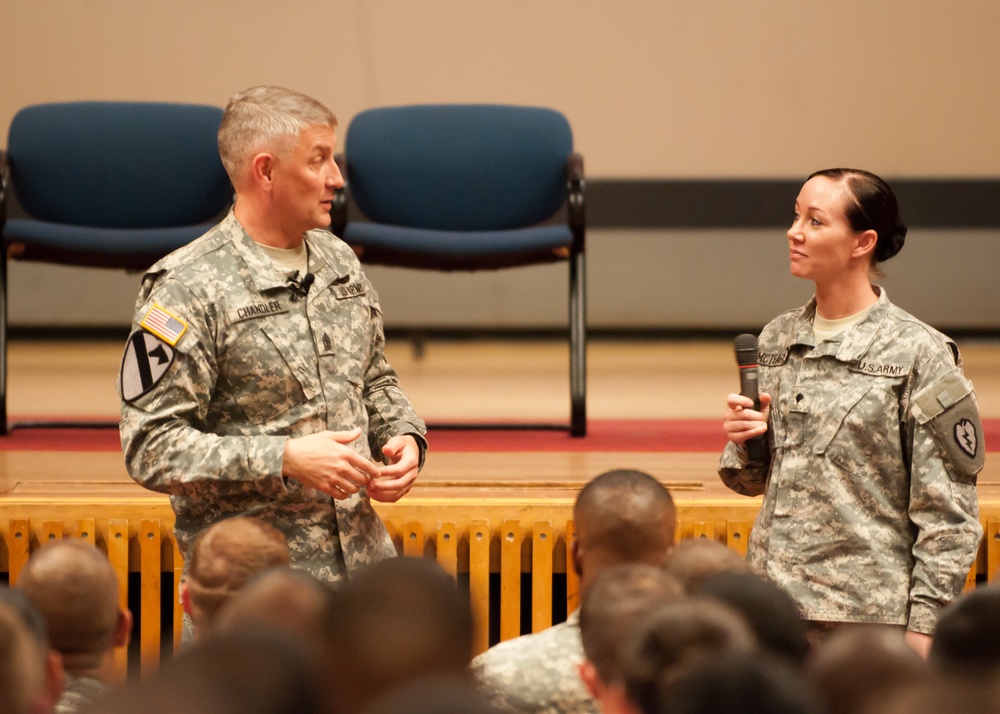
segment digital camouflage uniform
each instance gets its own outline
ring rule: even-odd
[[[765,327],[758,344],[760,391],[772,395],[769,430],[771,460],[768,467],[746,469],[746,450],[728,443],[720,461],[720,475],[727,486],[744,495],[765,494],[748,546],[748,561],[755,570],[772,578],[797,600],[807,620],[899,624],[917,632],[932,633],[939,610],[961,592],[981,537],[975,483],[984,462],[983,434],[972,384],[963,376],[958,348],[951,340],[890,303],[882,288],[868,316],[839,336],[816,345],[813,334],[814,300],[802,308],[784,313]]]
[[[97,679],[90,677],[78,676],[67,672],[65,676],[65,688],[55,707],[55,714],[75,714],[80,711],[85,711],[101,698],[111,691],[109,686]]]
[[[361,455],[380,457],[382,445],[396,434],[424,434],[424,423],[415,415],[383,353],[384,341],[380,304],[351,249],[327,232],[314,229],[305,235],[314,282],[304,298],[292,283],[289,271],[281,269],[255,244],[232,214],[199,239],[159,261],[145,274],[136,307],[133,330],[126,348],[119,385],[123,397],[121,431],[125,462],[132,478],[147,488],[169,494],[176,517],[176,535],[183,555],[197,532],[223,517],[246,515],[269,521],[287,536],[294,564],[329,582],[359,566],[395,555],[394,547],[365,490],[339,501],[281,475],[285,440],[327,430],[347,430],[360,425],[363,435],[352,444]]]
[[[471,665],[471,670],[486,697],[502,711],[545,714],[599,713],[599,705],[590,695],[579,676],[577,667],[585,660],[579,625],[579,611],[575,610],[565,621],[540,632],[501,642],[475,658]]]

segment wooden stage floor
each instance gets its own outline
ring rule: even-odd
[[[427,341],[419,358],[407,340],[393,340],[386,351],[417,410],[427,421],[530,419],[559,422],[568,419],[568,349],[557,341]],[[723,488],[715,475],[717,452],[512,451],[500,453],[469,451],[434,453],[433,444],[426,467],[408,499],[463,497],[534,499],[572,497],[581,484],[604,470],[626,467],[646,470],[667,484],[680,500],[747,502]],[[721,419],[725,394],[738,388],[730,340],[591,340],[588,356],[588,412],[593,420],[650,419]],[[52,416],[117,417],[118,403],[114,387],[122,346],[109,341],[15,341],[11,344],[9,362],[9,410],[12,420]],[[119,453],[39,450],[0,452],[0,498],[163,498],[135,486],[125,472]],[[968,375],[975,383],[983,417],[1000,418],[1000,341],[970,340],[960,342]],[[980,490],[981,497],[1000,501],[1000,470],[988,459]]]

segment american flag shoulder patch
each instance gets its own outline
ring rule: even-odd
[[[159,304],[154,304],[139,324],[143,328],[173,346],[175,345],[188,327],[188,324],[163,308]]]

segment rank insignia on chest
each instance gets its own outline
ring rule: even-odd
[[[187,329],[188,324],[159,305],[154,304],[139,323],[140,326],[173,347]]]
[[[122,362],[120,375],[121,395],[126,402],[132,401],[145,394],[157,384],[174,362],[176,355],[174,348],[159,337],[144,330],[135,330],[128,339]]]

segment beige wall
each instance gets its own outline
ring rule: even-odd
[[[1000,3],[995,0],[617,0],[0,0],[0,146],[14,112],[36,102],[89,99],[192,101],[223,105],[231,92],[258,83],[279,83],[305,91],[330,104],[345,126],[356,112],[371,106],[421,102],[504,102],[553,106],[569,116],[590,177],[797,177],[827,165],[858,165],[892,177],[995,177],[1000,175]],[[709,327],[760,323],[803,300],[810,287],[788,277],[782,232],[592,231],[589,239],[591,324],[608,327]],[[384,298],[388,325],[555,326],[564,320],[564,265],[502,272],[484,279],[377,269],[370,271]],[[920,316],[942,326],[1000,328],[1000,287],[991,274],[1000,261],[997,232],[915,232],[889,272],[892,296]],[[11,265],[11,323],[16,324],[128,324],[138,277],[17,263]]]
[[[752,0],[284,0],[0,0],[1,127],[6,127],[17,108],[36,102],[81,99],[130,99],[223,103],[232,91],[258,83],[282,83],[322,98],[344,122],[364,107],[413,102],[507,102],[553,106],[569,116],[593,177],[692,177],[801,176],[823,165],[859,165],[889,176],[994,176],[1000,173],[1000,40],[1000,2],[989,0]]]

